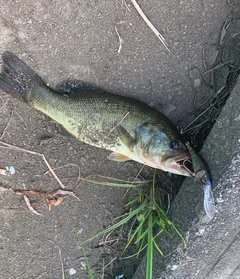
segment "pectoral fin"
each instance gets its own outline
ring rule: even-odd
[[[132,150],[134,143],[135,142],[132,136],[128,133],[126,129],[120,125],[119,124],[116,128],[116,129],[121,140],[130,150]]]
[[[130,158],[125,155],[115,152],[112,152],[108,157],[108,159],[113,161],[120,162],[125,162],[131,160]]]

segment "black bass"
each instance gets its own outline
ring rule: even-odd
[[[79,140],[87,144],[112,151],[109,157],[111,160],[120,161],[134,160],[143,164],[166,171],[173,173],[188,176],[192,175],[184,167],[183,162],[190,159],[190,155],[183,143],[184,141],[174,124],[165,116],[155,109],[140,101],[135,99],[106,92],[100,89],[83,90],[71,97],[65,95],[48,87],[37,74],[32,71],[28,66],[12,53],[5,51],[2,56],[3,62],[2,71],[0,75],[0,89],[14,97],[24,100],[28,105],[33,107],[47,115],[60,124],[70,133]]]

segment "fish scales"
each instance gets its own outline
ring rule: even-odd
[[[149,110],[148,106],[140,101],[126,97],[116,95],[102,91],[85,92],[81,92],[78,97],[73,98],[62,95],[62,96],[47,88],[43,88],[39,86],[34,86],[27,96],[27,100],[30,105],[41,111],[59,123],[74,136],[84,142],[99,147],[114,151],[116,151],[117,146],[123,145],[119,138],[115,128],[120,123],[134,138],[134,130],[137,125],[143,123],[150,121],[158,123],[162,123],[163,126],[167,124],[171,125],[164,115],[154,109]]]

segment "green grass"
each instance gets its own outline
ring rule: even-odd
[[[77,239],[80,247],[82,251],[84,259],[85,260],[88,273],[90,279],[93,279],[93,277],[90,265],[87,257],[83,246],[79,236],[78,235],[77,233],[76,235]]]
[[[138,257],[146,248],[147,256],[146,279],[152,279],[153,261],[153,255],[154,247],[163,257],[163,252],[157,243],[156,239],[161,233],[165,233],[171,237],[173,235],[169,232],[169,228],[172,228],[174,232],[178,235],[185,244],[185,241],[176,227],[167,216],[165,209],[163,205],[159,189],[155,183],[156,173],[155,169],[152,181],[136,181],[132,183],[131,182],[107,177],[100,177],[108,180],[104,181],[100,181],[84,179],[84,181],[91,183],[102,185],[118,187],[137,187],[142,186],[141,192],[124,206],[128,209],[128,213],[124,214],[119,222],[100,232],[85,241],[90,241],[96,238],[112,231],[119,227],[128,223],[130,228],[129,231],[129,238],[124,250],[124,251],[132,244],[136,244],[138,251],[133,255],[128,256],[121,259],[127,259],[131,257]],[[86,260],[88,271],[91,270],[87,261]],[[84,252],[81,241],[79,244]],[[85,253],[83,257],[86,257]]]

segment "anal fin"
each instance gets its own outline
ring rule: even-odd
[[[54,121],[49,121],[48,127],[48,131],[52,133],[56,133],[61,136],[65,138],[75,138],[72,134],[65,129],[62,125]]]

